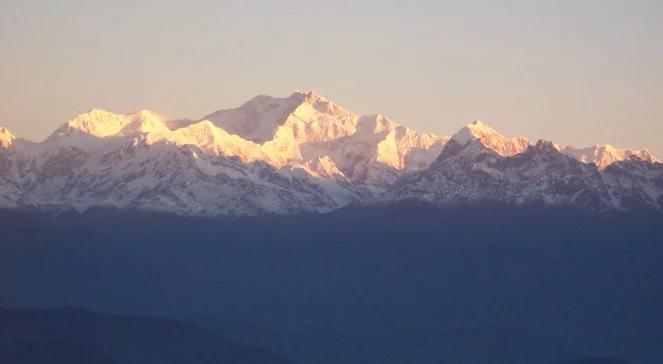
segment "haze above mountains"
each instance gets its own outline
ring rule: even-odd
[[[440,136],[418,132],[400,125],[380,114],[359,116],[313,92],[296,92],[285,98],[258,96],[234,109],[216,111],[198,120],[165,120],[151,111],[120,115],[95,108],[65,123],[43,142],[38,143],[16,138],[8,129],[0,128],[0,206],[6,208],[35,208],[48,211],[72,209],[83,211],[96,207],[126,208],[173,212],[188,215],[251,215],[265,213],[283,214],[330,211],[351,204],[381,204],[410,199],[442,204],[496,202],[520,205],[527,204],[577,205],[596,210],[647,208],[660,209],[663,205],[663,166],[648,150],[631,151],[605,145],[577,148],[541,140],[533,144],[523,138],[506,138],[482,122],[476,121],[463,127],[453,136]]]

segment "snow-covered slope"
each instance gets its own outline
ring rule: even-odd
[[[0,127],[0,206],[15,207],[16,203],[15,202],[20,194],[20,187],[17,182],[12,170],[15,158],[15,151],[14,147],[15,139],[14,135],[7,129],[3,127]]]
[[[173,131],[166,127],[158,116],[148,112],[118,115],[98,110],[92,110],[66,123],[42,143],[27,142],[15,145],[11,154],[7,150],[1,157],[2,198],[0,204],[5,207],[31,206],[46,210],[71,208],[85,210],[94,207],[135,208],[198,215],[278,213],[283,214],[310,211],[326,211],[343,206],[357,199],[359,195],[354,186],[346,182],[320,178],[306,173],[302,168],[286,167],[279,168],[262,160],[261,150],[254,143],[229,134],[205,120]]]
[[[15,138],[13,134],[7,129],[3,127],[0,127],[0,148],[4,149],[8,149],[12,147],[13,142]]]
[[[598,144],[593,146],[585,148],[575,148],[564,145],[556,145],[556,148],[563,153],[572,156],[580,161],[584,163],[594,163],[598,168],[602,170],[614,163],[630,159],[632,157],[653,163],[658,161],[647,149],[634,151],[626,149],[621,149],[605,144]]]
[[[209,120],[218,126],[223,128],[229,132],[251,141],[261,144],[272,139],[278,127],[284,124],[288,116],[300,105],[305,101],[305,95],[297,92],[286,98],[275,98],[270,96],[260,95],[248,101],[239,107],[234,109],[217,111],[202,118],[201,120]]]
[[[490,201],[513,203],[577,204],[599,209],[646,207],[660,209],[663,205],[663,167],[649,152],[621,150],[607,146],[578,149],[542,141],[532,146],[523,138],[506,138],[482,122],[469,123],[451,137],[421,133],[402,126],[380,114],[359,116],[313,92],[296,92],[285,98],[259,96],[235,109],[217,111],[199,120],[188,119],[169,121],[150,111],[121,115],[95,108],[66,122],[41,143],[16,138],[6,129],[0,127],[0,207],[10,208],[31,207],[47,210],[75,209],[81,211],[96,207],[136,208],[192,215],[237,215],[271,213],[282,214],[329,211],[354,202],[390,202],[406,199],[419,199],[442,204]]]
[[[296,92],[283,100],[260,95],[237,109],[216,112],[199,121],[183,120],[168,123],[149,110],[127,115],[93,109],[65,123],[42,143],[23,142],[19,147],[13,148],[13,137],[5,130],[2,135],[3,149],[12,148],[12,154],[5,153],[3,179],[3,206],[34,206],[42,208],[74,208],[82,210],[97,206],[133,207],[193,214],[249,214],[266,212],[287,213],[306,211],[325,211],[343,206],[396,179],[405,170],[424,167],[434,159],[445,139],[415,132],[397,125],[380,116],[372,117],[373,127],[357,130],[361,118],[316,94]],[[376,184],[371,186],[353,181],[360,175]],[[340,150],[328,143],[340,143]]]
[[[448,138],[417,132],[399,125],[381,115],[359,116],[313,92],[296,92],[286,98],[275,98],[267,96],[258,96],[236,109],[218,111],[203,118],[235,135],[259,144],[271,163],[281,166],[303,165],[321,158],[328,158],[346,178],[354,182],[370,186],[375,189],[383,189],[405,171],[425,168],[435,159]]]
[[[620,161],[602,171],[594,164],[583,163],[568,155],[561,153],[556,145],[551,142],[541,140],[535,145],[528,145],[524,151],[516,154],[509,153],[510,140],[497,137],[492,132],[470,133],[477,123],[473,123],[463,128],[451,138],[436,161],[427,169],[404,177],[392,185],[377,201],[386,202],[412,199],[441,204],[486,203],[577,205],[597,210],[639,208],[644,207],[663,208],[663,164],[637,159]],[[479,124],[482,131],[486,131],[486,125]]]
[[[501,156],[512,156],[524,152],[530,144],[527,140],[521,137],[517,137],[509,139],[498,133],[490,127],[482,122],[477,120],[465,126],[455,134],[452,138],[457,144],[464,145],[476,139],[480,140],[483,145],[493,150]]]

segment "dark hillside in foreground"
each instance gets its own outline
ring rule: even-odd
[[[633,363],[623,360],[608,358],[581,358],[583,359],[572,360],[553,363],[551,364],[631,364]]]
[[[413,203],[375,208],[349,208],[326,215],[199,219],[135,212],[104,211],[48,217],[37,213],[0,212],[0,306],[25,307],[75,306],[110,312],[179,317],[210,315],[229,320],[251,322],[271,327],[281,332],[344,332],[352,335],[388,337],[395,332],[438,332],[501,327],[519,333],[531,332],[561,344],[570,355],[562,357],[541,356],[541,363],[586,356],[612,356],[643,364],[659,364],[663,359],[663,243],[663,215],[656,212],[640,212],[599,214],[559,208],[517,208],[497,205],[439,209]],[[407,354],[416,346],[405,345]]]
[[[228,341],[212,333],[168,319],[150,319],[126,316],[109,315],[73,308],[64,308],[40,311],[0,309],[0,363],[43,364],[49,363],[86,364],[176,363],[180,364],[189,363],[203,364],[211,363],[286,364],[285,360],[280,359],[262,349],[245,347]]]
[[[214,320],[209,317],[196,319],[203,326],[216,326],[216,328],[201,330],[174,320],[103,314],[75,308],[59,308],[39,311],[0,309],[0,362],[28,364],[100,364],[149,362],[191,364],[214,363],[242,364],[259,363],[287,363],[262,349],[232,343],[223,338],[233,338],[243,342],[261,338],[261,344],[289,358],[294,363],[338,364],[383,363],[427,363],[431,362],[488,364],[509,363],[549,364],[543,358],[573,356],[564,340],[522,331],[500,328],[455,330],[446,332],[429,330],[395,332],[387,335],[355,335],[315,332],[288,335],[250,325]],[[627,360],[588,358],[561,362],[555,364],[630,364]]]

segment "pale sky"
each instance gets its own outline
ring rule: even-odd
[[[172,1],[84,0],[0,0],[0,123],[18,136],[41,141],[60,124],[93,107],[121,113],[149,109],[169,118],[198,118],[217,109],[234,107],[256,95],[288,96],[293,90],[314,90],[358,114],[382,113],[405,126],[447,136],[474,119],[480,119],[507,136],[523,135],[532,141],[542,138],[576,146],[605,143],[632,148],[647,147],[663,158],[663,0],[628,0],[380,1],[368,0],[338,1],[229,1],[207,0]]]

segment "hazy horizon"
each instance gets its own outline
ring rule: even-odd
[[[540,138],[579,147],[602,143],[633,149],[647,148],[662,158],[663,112],[663,45],[658,38],[663,34],[663,4],[656,1],[533,2],[512,0],[499,2],[420,2],[414,5],[403,2],[302,2],[245,4],[241,2],[201,0],[181,3],[71,0],[52,2],[11,0],[0,4],[0,40],[3,44],[3,56],[0,60],[0,123],[19,137],[41,141],[59,125],[94,106],[119,113],[150,109],[169,119],[201,117],[215,110],[235,107],[261,93],[283,98],[296,90],[312,90],[358,114],[382,113],[400,124],[421,131],[447,136],[473,120],[480,119],[507,136],[523,136],[534,142]]]

